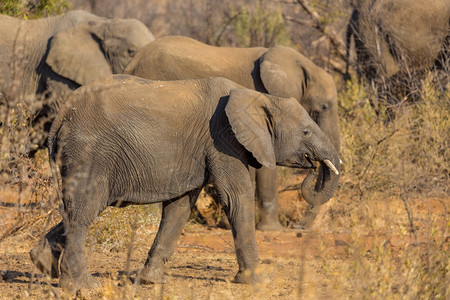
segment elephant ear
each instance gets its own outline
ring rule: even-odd
[[[90,32],[89,27],[93,26],[92,22],[83,22],[69,29],[60,32],[54,35],[50,43],[46,62],[54,72],[75,82],[80,85],[102,78],[112,74],[112,70],[103,53],[98,43]]]
[[[287,98],[289,97],[293,97],[299,101],[303,98],[307,86],[308,78],[307,68],[308,62],[307,58],[291,48],[283,46],[276,46],[269,49],[262,57],[260,63],[260,76],[264,86],[270,95]]]
[[[237,140],[247,149],[260,164],[272,169],[276,167],[276,160],[273,143],[273,138],[271,134],[273,130],[272,126],[273,122],[269,109],[270,105],[270,100],[262,94],[252,90],[244,89],[233,89],[230,93],[229,99],[225,107],[225,111]]]

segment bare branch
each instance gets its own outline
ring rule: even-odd
[[[308,26],[310,27],[314,27],[314,25],[311,21],[307,21],[293,18],[285,15],[283,13],[283,18],[287,21],[299,24],[300,25]]]
[[[289,185],[283,188],[282,190],[278,191],[278,193],[282,193],[288,191],[300,190],[301,186],[301,182],[300,184]]]
[[[345,76],[346,75],[345,66],[341,65],[343,64],[339,62],[334,60],[329,57],[320,57],[319,59],[323,61],[325,65],[328,69],[332,69],[333,71],[338,73],[343,76]]]
[[[346,61],[345,45],[337,36],[336,32],[334,30],[323,25],[317,12],[304,0],[297,0],[297,3],[301,5],[302,7],[308,14],[311,18],[314,24],[313,23],[312,27],[318,30],[328,38],[332,46],[335,50],[338,56],[345,61]]]
[[[228,27],[229,26],[233,23],[236,18],[241,14],[241,11],[238,12],[232,16],[228,17],[228,18],[224,25],[223,25],[216,38],[213,45],[217,46],[221,46],[219,44],[220,40]]]

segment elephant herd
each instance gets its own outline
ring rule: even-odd
[[[51,98],[53,123],[48,133],[48,144],[50,163],[55,183],[61,181],[59,192],[62,220],[30,252],[31,259],[39,270],[54,277],[60,277],[60,287],[75,289],[95,286],[99,284],[89,273],[86,266],[84,251],[87,228],[107,206],[121,206],[132,204],[162,203],[162,219],[157,234],[146,261],[137,278],[141,282],[164,282],[164,264],[169,258],[201,190],[208,182],[213,184],[231,225],[239,269],[234,281],[243,283],[257,280],[254,272],[257,262],[254,202],[255,194],[259,204],[257,229],[276,230],[281,228],[278,217],[276,165],[310,170],[301,187],[303,198],[313,205],[320,205],[331,198],[339,183],[341,163],[339,156],[340,141],[336,86],[331,76],[303,55],[288,47],[227,48],[210,46],[183,36],[171,36],[155,39],[146,26],[134,19],[107,19],[82,11],[73,11],[61,16],[25,21],[0,15],[0,97],[20,97]],[[17,68],[13,61],[20,61],[22,68]],[[17,89],[9,89],[18,81]]]

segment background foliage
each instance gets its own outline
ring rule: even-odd
[[[0,13],[8,15],[15,17],[21,17],[25,19],[29,19],[38,18],[61,14],[67,10],[71,8],[71,3],[66,0],[3,0],[0,4]]]

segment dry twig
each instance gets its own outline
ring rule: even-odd
[[[345,61],[346,61],[345,45],[337,36],[336,32],[332,29],[328,27],[324,26],[320,19],[319,14],[309,5],[307,1],[303,0],[297,0],[297,3],[302,6],[302,7],[308,14],[311,18],[314,23],[310,26],[318,30],[328,38],[338,57]]]

